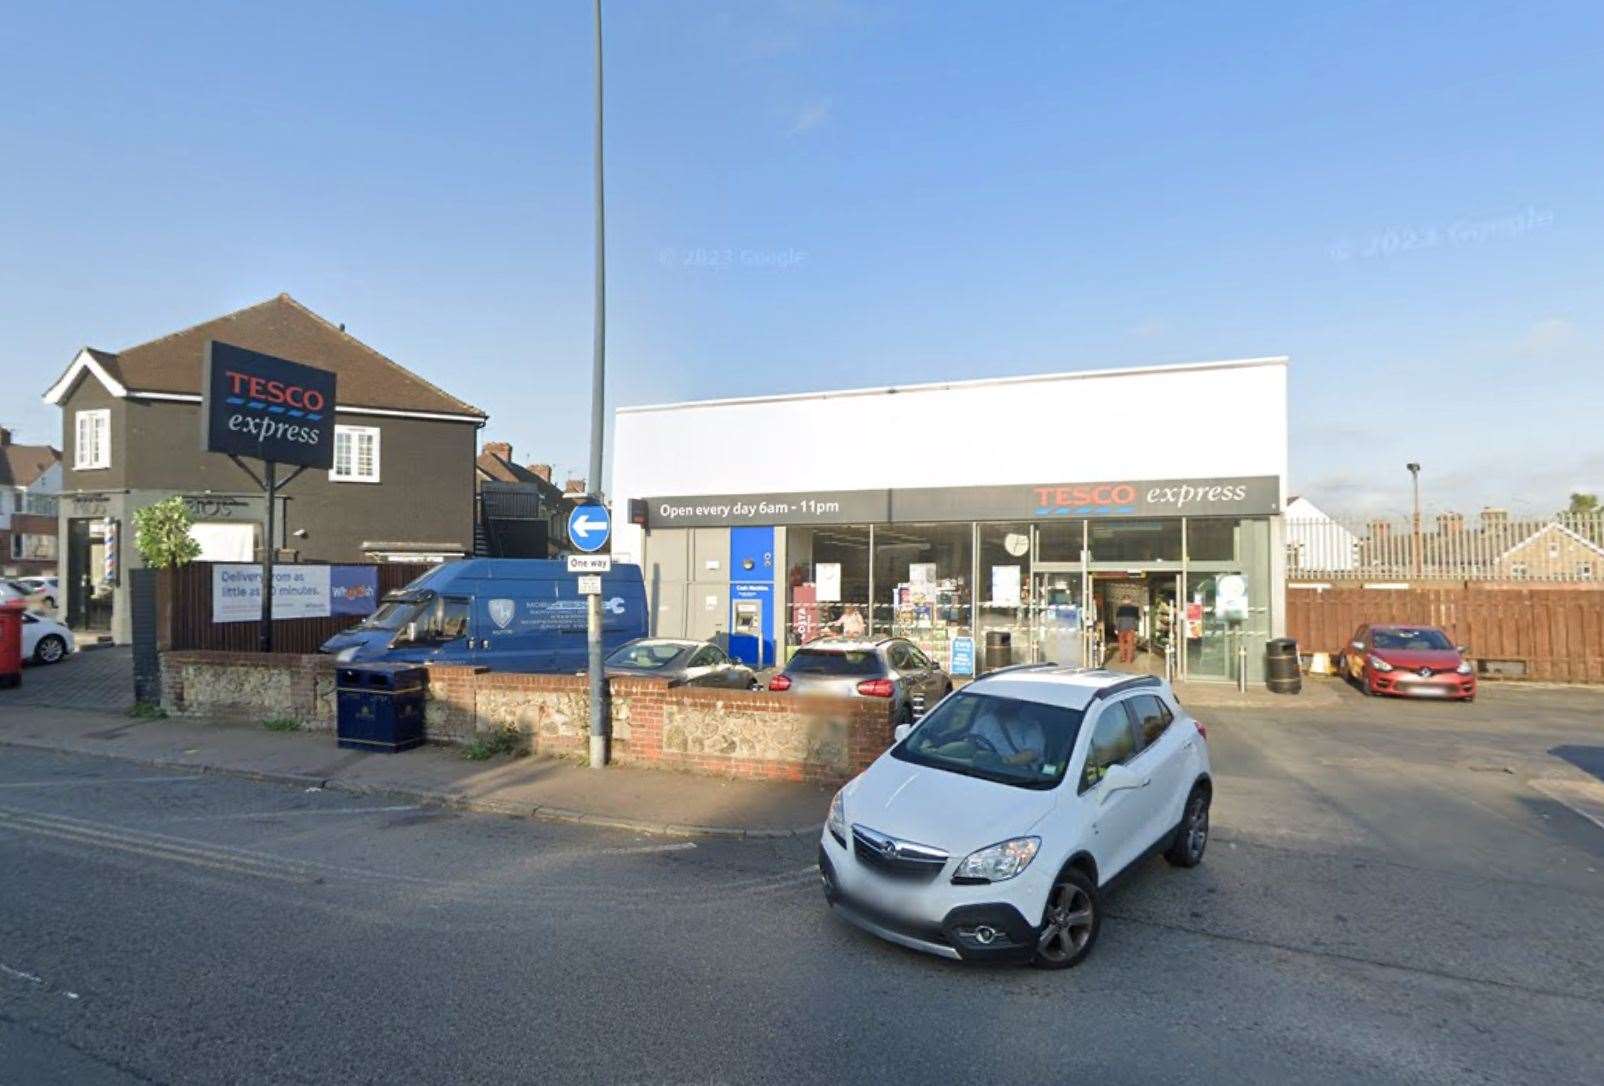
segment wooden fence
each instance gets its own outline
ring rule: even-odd
[[[198,562],[159,574],[157,596],[157,646],[163,651],[206,650],[257,651],[260,624],[254,621],[217,623],[213,621],[213,598],[212,563]],[[328,617],[274,620],[274,651],[281,653],[315,653],[326,639],[360,621],[362,616],[340,615]],[[434,566],[426,563],[378,563],[378,597],[403,586]]]
[[[1438,583],[1389,589],[1337,586],[1320,588],[1289,586],[1287,593],[1288,636],[1298,640],[1300,651],[1339,652],[1361,625],[1395,623],[1439,626],[1478,661],[1520,661],[1526,678],[1563,682],[1604,682],[1604,586],[1572,585],[1535,586],[1468,583],[1449,585]]]

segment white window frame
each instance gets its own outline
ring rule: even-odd
[[[110,409],[92,409],[75,412],[74,470],[81,471],[107,469],[111,467],[110,432]],[[85,442],[86,424],[96,435],[92,442]]]
[[[381,482],[381,428],[338,424],[335,427],[335,459],[328,474],[331,481],[377,484]],[[357,470],[358,444],[362,438],[371,438],[372,456],[371,473],[362,473]],[[350,471],[340,470],[340,445],[342,436],[350,441]]]

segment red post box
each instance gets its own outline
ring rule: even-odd
[[[26,608],[21,600],[13,600],[0,605],[0,688],[20,685],[22,654],[21,650],[22,636],[22,617]]]

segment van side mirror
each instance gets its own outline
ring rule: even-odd
[[[894,737],[897,742],[903,741],[911,734],[912,728],[911,724],[904,723],[896,725],[894,732]]]
[[[1469,656],[1470,652],[1470,649],[1468,645],[1460,645],[1456,647],[1456,651],[1463,656]]]
[[[1356,650],[1363,651],[1364,645],[1362,641],[1356,641],[1351,642],[1351,647]]]

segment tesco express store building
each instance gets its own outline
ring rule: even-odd
[[[1284,633],[1285,569],[1282,520],[1287,460],[1286,358],[1268,358],[621,408],[616,415],[613,475],[614,557],[642,565],[656,636],[712,639],[749,664],[772,666],[815,637],[839,633],[905,637],[958,676],[1002,662],[1101,663],[1114,654],[1116,613],[1139,617],[1137,666],[1192,680],[1235,681],[1244,664],[1249,682],[1263,677],[1264,641]]]

